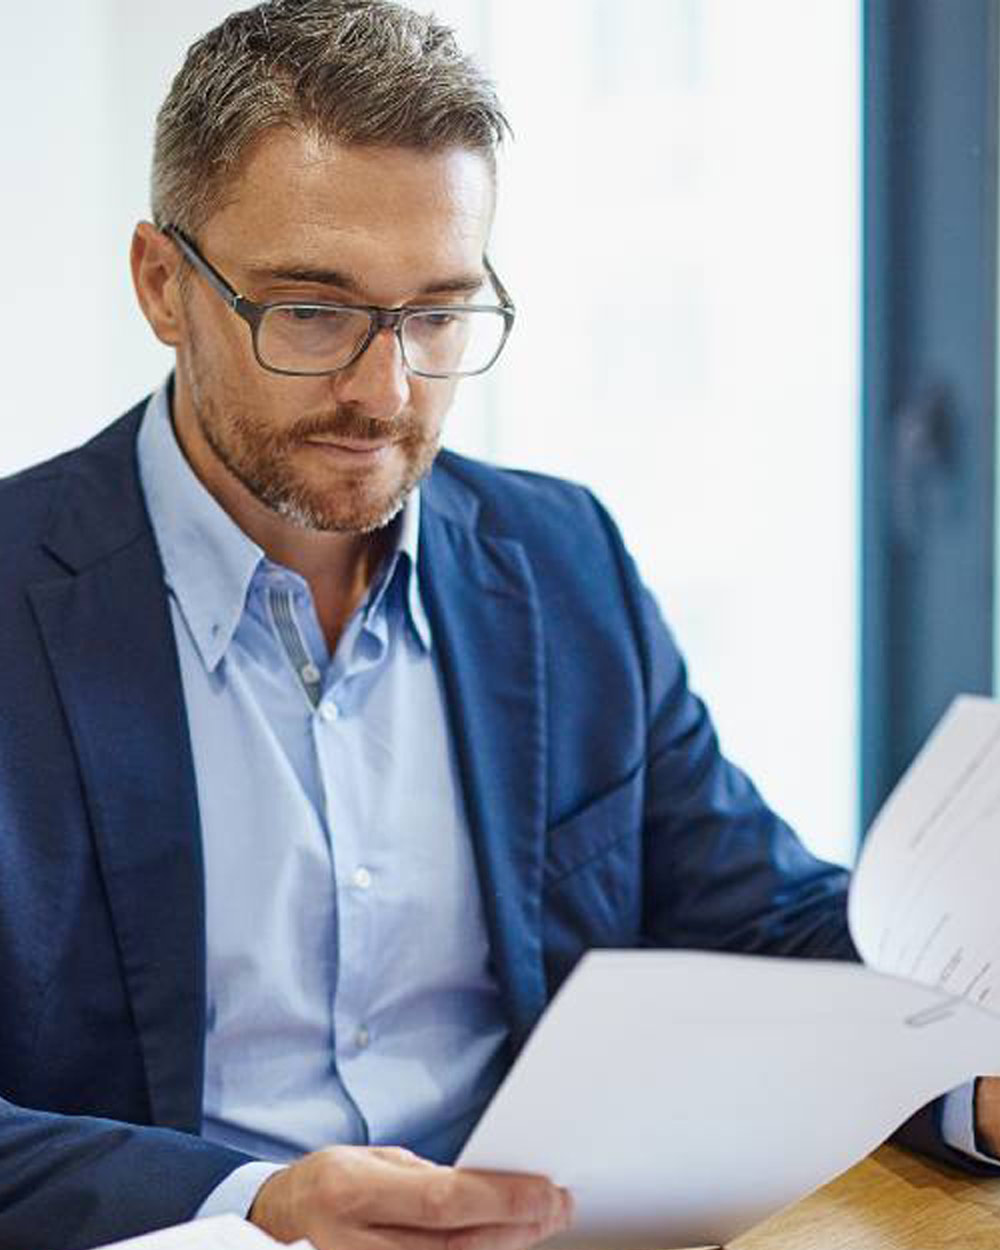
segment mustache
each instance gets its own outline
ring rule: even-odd
[[[378,442],[387,440],[404,441],[413,434],[413,422],[403,417],[387,421],[381,421],[347,410],[334,414],[320,414],[302,419],[283,435],[283,442],[294,444],[318,438],[336,439],[340,438]]]

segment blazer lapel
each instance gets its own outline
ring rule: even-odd
[[[470,496],[459,502],[454,483],[442,483],[439,468],[424,490],[419,555],[421,593],[425,600],[440,663],[479,873],[497,975],[506,998],[514,1048],[519,1048],[545,1006],[546,995],[541,936],[541,888],[546,807],[546,747],[544,657],[541,621],[529,562],[520,544],[506,537],[480,533],[473,528],[474,506]]]
[[[145,513],[134,465],[134,439],[140,413],[135,411],[81,453],[80,468],[69,481],[46,546],[65,568],[64,575],[33,585],[30,596],[78,756],[85,795],[144,1061],[154,1124],[196,1131],[200,1128],[203,1066],[205,940],[203,871],[195,783],[175,647],[160,562]]]

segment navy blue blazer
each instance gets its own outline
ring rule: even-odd
[[[205,983],[205,930],[199,817],[186,716],[162,571],[138,481],[134,449],[142,404],[83,447],[0,484],[0,1250],[77,1250],[189,1218],[210,1190],[246,1157],[201,1140]],[[852,958],[845,920],[846,873],[812,858],[741,773],[722,757],[706,710],[687,687],[683,662],[605,512],[584,489],[541,476],[501,471],[443,452],[424,488],[419,571],[443,675],[496,969],[505,998],[513,1057],[558,987],[587,948],[656,946]]]

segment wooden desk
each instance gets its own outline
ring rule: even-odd
[[[983,1250],[1000,1248],[1000,1180],[970,1179],[927,1163],[897,1147],[886,1146],[814,1194],[729,1243],[728,1250]]]

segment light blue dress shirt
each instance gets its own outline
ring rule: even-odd
[[[272,561],[241,531],[198,480],[175,442],[166,387],[151,399],[137,440],[140,477],[164,568],[192,743],[205,861],[207,948],[207,1020],[204,1136],[279,1164],[329,1143],[401,1144],[438,1161],[452,1158],[501,1079],[507,1030],[495,977],[441,684],[417,580],[420,493],[414,491],[396,524],[396,545],[330,656],[305,579]],[[268,1168],[253,1164],[224,1181],[198,1214],[244,1213]]]

